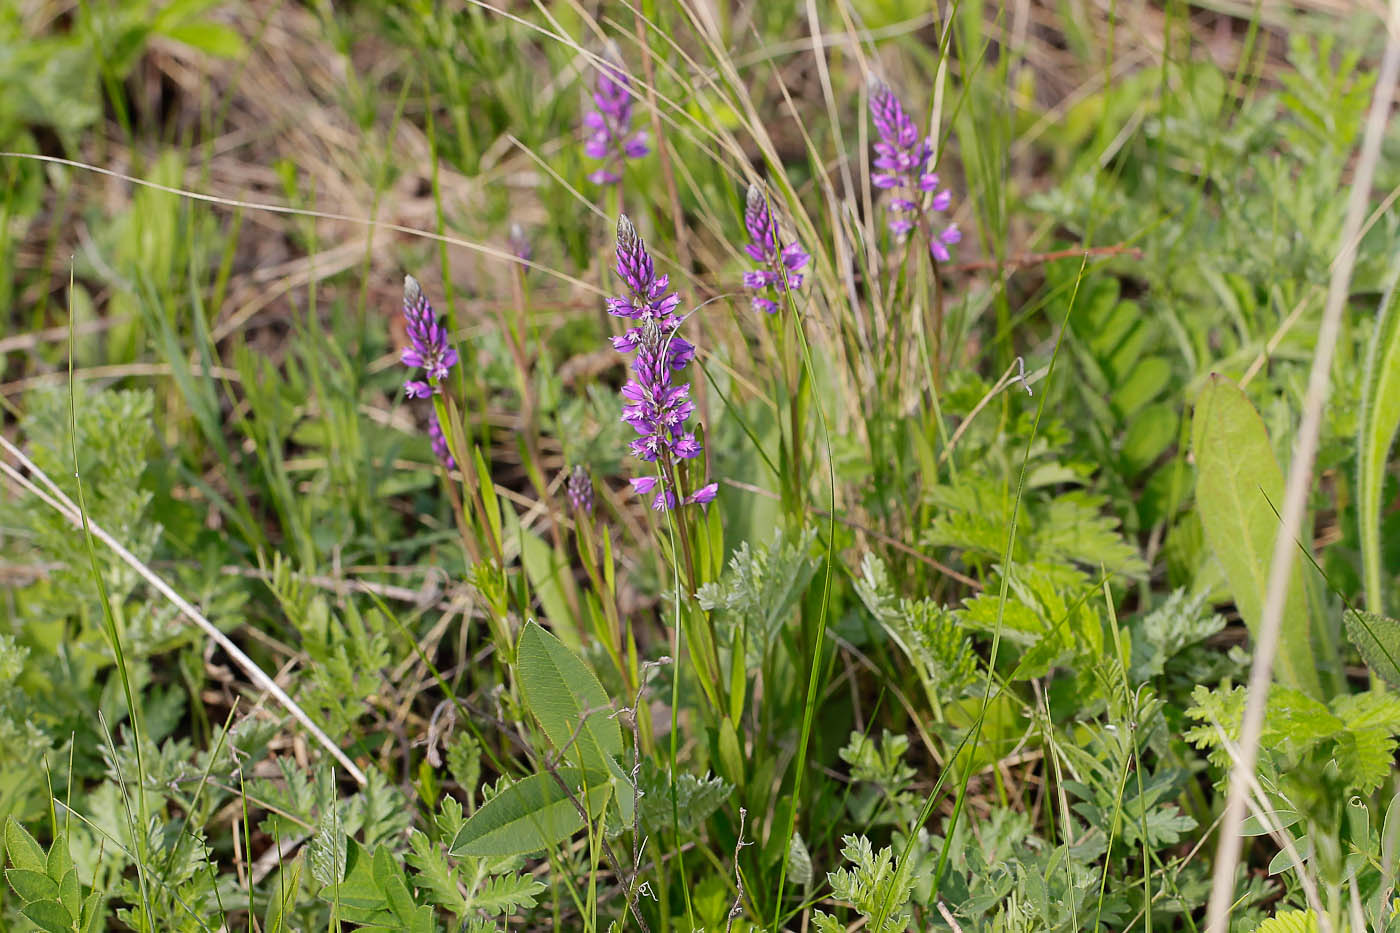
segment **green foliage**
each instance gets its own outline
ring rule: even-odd
[[[1316,915],[1311,910],[1307,911],[1292,910],[1280,912],[1254,928],[1254,933],[1317,933],[1318,927]]]
[[[730,558],[728,570],[720,580],[703,584],[695,594],[700,606],[707,611],[724,610],[733,623],[725,629],[741,648],[749,666],[761,665],[782,625],[790,616],[815,574],[819,563],[811,554],[817,531],[806,527],[792,540],[780,528],[775,530],[772,543],[752,549],[747,541],[741,543]]]
[[[1260,748],[1271,756],[1274,771],[1283,785],[1303,786],[1324,775],[1344,790],[1368,794],[1377,789],[1390,773],[1400,727],[1400,696],[1372,691],[1335,697],[1327,705],[1296,690],[1277,685],[1270,693]],[[1230,759],[1222,739],[1237,743],[1245,699],[1244,688],[1214,690],[1200,685],[1192,695],[1193,705],[1186,714],[1199,723],[1184,736],[1198,747],[1207,750],[1215,767],[1228,770]]]
[[[11,817],[5,822],[4,841],[10,867],[5,870],[5,878],[22,903],[22,914],[45,933],[88,933],[102,928],[105,913],[101,891],[92,891],[84,895],[78,872],[70,855],[66,836],[58,835],[46,852],[30,834]]]
[[[1264,424],[1242,391],[1228,380],[1212,375],[1195,407],[1192,445],[1198,471],[1197,500],[1208,543],[1225,570],[1235,602],[1256,638],[1265,602],[1283,494],[1283,475],[1278,466]],[[1279,633],[1278,667],[1282,681],[1315,697],[1323,695],[1300,572],[1291,575]]]
[[[687,773],[678,774],[674,782],[675,801],[673,807],[671,782],[665,772],[649,758],[641,762],[639,785],[642,795],[638,809],[642,827],[649,833],[654,835],[674,826],[687,833],[697,831],[729,799],[734,790],[733,786],[720,777],[707,775],[701,777]]]
[[[886,847],[875,852],[869,840],[863,836],[849,835],[843,838],[842,856],[854,867],[838,869],[827,876],[834,897],[851,905],[874,933],[897,933],[906,929],[910,920],[906,907],[912,892],[913,882],[908,872],[900,869],[890,848]],[[813,927],[822,933],[837,933],[846,927],[824,911],[813,911]]]
[[[517,674],[524,704],[536,718],[558,755],[580,769],[590,769],[599,774],[607,774],[623,752],[622,732],[611,712],[612,706],[596,676],[556,638],[531,621],[522,629],[517,648]]]
[[[1384,613],[1386,609],[1381,564],[1381,501],[1386,462],[1400,424],[1400,311],[1396,310],[1397,279],[1394,274],[1382,298],[1371,338],[1367,344],[1361,387],[1360,410],[1356,443],[1357,475],[1357,515],[1367,609],[1374,613]]]
[[[1393,686],[1400,686],[1400,622],[1373,612],[1348,609],[1344,614],[1346,633],[1372,672]]]
[[[1109,19],[1038,7],[1031,26],[965,3],[935,23],[911,0],[702,6],[664,4],[275,4],[258,18],[207,0],[119,0],[0,9],[0,149],[68,156],[92,168],[7,158],[0,207],[0,390],[14,441],[70,496],[76,451],[89,514],[231,637],[247,661],[206,639],[105,547],[96,556],[127,665],[117,672],[84,537],[10,475],[0,502],[0,812],[7,851],[0,914],[3,930],[718,930],[1195,931],[1213,884],[1214,835],[1234,737],[1278,523],[1284,457],[1292,449],[1375,75],[1376,21],[1162,7],[1145,35],[1150,59],[1107,55]],[[1397,215],[1389,203],[1369,213],[1343,315],[1302,546],[1316,552],[1325,582],[1299,557],[1260,757],[1231,930],[1286,931],[1397,927],[1400,797],[1394,794],[1400,699],[1361,686],[1339,639],[1343,628],[1375,679],[1400,687],[1400,635],[1384,604],[1400,569],[1394,469]],[[714,503],[655,512],[627,486],[636,471],[616,396],[627,366],[611,349],[612,227],[624,208],[680,296],[701,456],[682,465],[684,480],[720,483]],[[895,236],[889,194],[870,184],[870,65],[903,99],[920,137],[928,133],[963,236],[950,261],[931,260],[922,227]],[[754,313],[744,292],[745,185],[761,179],[781,233],[814,255],[776,315]],[[404,398],[397,280],[419,276],[461,357],[431,402]],[[627,72],[632,124],[650,150],[602,186],[580,144],[602,59]],[[366,776],[335,768],[308,729],[246,671],[248,662],[269,674]],[[438,416],[458,442],[455,469],[441,469],[425,428]],[[572,504],[565,479],[578,464],[593,480],[593,510]],[[509,262],[519,221],[534,265]],[[1383,156],[1376,192],[1400,182]]]
[[[972,642],[963,632],[954,614],[930,599],[914,601],[896,596],[884,564],[876,555],[868,554],[862,559],[860,576],[855,580],[854,591],[917,670],[923,687],[929,697],[945,701],[959,699],[975,683],[976,665]]]
[[[483,857],[513,856],[538,852],[558,844],[585,827],[587,820],[597,820],[614,789],[605,774],[572,768],[561,768],[547,773],[533,774],[511,784],[482,806],[462,827],[452,840],[452,854]]]

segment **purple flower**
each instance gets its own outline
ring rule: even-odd
[[[934,152],[931,136],[920,137],[913,121],[893,91],[881,81],[874,80],[870,98],[870,111],[879,139],[874,145],[876,153],[871,179],[875,187],[892,191],[888,204],[890,230],[901,238],[916,227],[926,233],[930,255],[939,262],[951,259],[948,246],[960,241],[961,235],[955,225],[950,225],[937,234],[932,232],[933,214],[946,212],[951,205],[951,193],[946,189],[938,190],[939,176],[931,171]]]
[[[575,465],[565,482],[565,491],[571,506],[576,513],[592,515],[594,500],[594,492],[592,482],[586,469],[580,465]]]
[[[604,185],[615,184],[621,180],[625,160],[639,158],[649,153],[645,131],[633,132],[631,128],[633,102],[629,79],[619,66],[605,61],[598,68],[593,95],[595,110],[586,114],[583,123],[589,134],[584,147],[585,153],[591,158],[602,161],[603,165],[588,176],[590,181]]]
[[[458,352],[450,346],[447,328],[440,322],[417,281],[411,275],[405,277],[403,308],[410,345],[402,351],[401,361],[411,368],[427,370],[428,383],[410,380],[404,384],[410,398],[427,397],[437,391],[437,384],[458,361]]]
[[[779,306],[769,295],[776,297],[803,284],[804,276],[802,271],[810,261],[810,256],[796,240],[783,247],[778,224],[765,197],[757,184],[750,184],[746,198],[745,222],[750,238],[744,252],[760,266],[745,273],[743,280],[745,286],[760,293],[753,298],[753,307],[770,314],[777,312]]]
[[[698,457],[703,447],[685,424],[695,408],[689,394],[690,383],[679,383],[675,377],[694,357],[695,348],[676,333],[682,320],[675,312],[680,296],[667,292],[668,276],[656,274],[653,260],[628,217],[619,217],[616,244],[616,272],[627,287],[627,295],[608,299],[608,311],[636,323],[623,337],[612,339],[615,350],[636,353],[632,366],[633,374],[620,391],[624,401],[622,417],[639,435],[628,444],[631,452],[643,462],[660,464],[663,483],[651,475],[630,480],[635,491],[642,495],[656,491],[652,507],[662,510],[676,507],[679,496],[669,485],[677,476],[677,462]],[[685,499],[686,504],[711,502],[718,487],[706,486]]]
[[[438,384],[458,361],[458,352],[449,345],[447,330],[437,317],[416,279],[406,275],[404,289],[403,308],[410,345],[402,351],[402,363],[413,368],[427,370],[427,381],[410,379],[403,384],[408,398],[430,398],[440,390]],[[434,453],[442,464],[450,469],[456,466],[435,411],[431,414],[428,431]]]
[[[447,469],[455,469],[456,463],[450,452],[447,441],[437,417],[436,412],[433,412],[430,417],[428,431],[433,451],[437,458]]]
[[[533,257],[533,247],[522,226],[518,223],[512,223],[509,230],[508,239],[508,245],[511,252],[517,259],[528,261]]]

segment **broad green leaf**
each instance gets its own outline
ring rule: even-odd
[[[1348,636],[1372,672],[1394,686],[1400,686],[1400,621],[1371,612],[1350,610],[1344,612],[1344,621]]]
[[[34,839],[14,818],[7,818],[5,829],[5,845],[11,864],[16,868],[42,873],[46,873],[46,857],[43,849]]]
[[[246,46],[238,32],[227,25],[210,21],[184,24],[168,30],[165,34],[169,39],[179,42],[210,55],[223,58],[241,58],[246,51]]]
[[[1284,476],[1275,458],[1262,420],[1239,386],[1213,373],[1196,404],[1193,426],[1193,447],[1198,475],[1197,504],[1207,542],[1222,565],[1233,599],[1253,637],[1258,637],[1279,521],[1274,509],[1282,506]],[[1309,620],[1299,569],[1291,573],[1281,626],[1277,663],[1279,681],[1316,697],[1323,693],[1310,640]]]
[[[22,900],[26,902],[57,898],[59,890],[59,884],[45,874],[24,869],[7,869],[5,873],[6,879]]]
[[[612,715],[612,706],[599,681],[586,665],[555,637],[531,620],[522,630],[517,649],[517,675],[525,705],[538,720],[551,743],[573,764],[601,773],[609,772],[608,760],[619,757],[623,750],[621,731]]]
[[[454,856],[500,856],[521,855],[547,849],[567,839],[584,826],[584,821],[575,803],[551,773],[531,775],[510,786],[484,805],[466,822],[453,840],[451,852]],[[591,819],[599,818],[613,787],[605,774],[584,772],[576,768],[561,768],[557,775],[584,805]]]
[[[376,882],[372,857],[357,840],[350,839],[345,854],[344,880],[338,884],[327,885],[320,893],[320,898],[328,903],[338,904],[343,909],[371,912],[387,909],[388,905],[387,897]]]
[[[1400,311],[1396,311],[1397,279],[1385,293],[1367,354],[1362,385],[1362,398],[1357,441],[1358,481],[1356,505],[1367,607],[1378,614],[1385,612],[1380,539],[1381,501],[1388,452],[1400,427]]]
[[[74,919],[58,901],[45,900],[36,902],[26,905],[21,912],[40,928],[48,933],[70,933],[74,928]]]

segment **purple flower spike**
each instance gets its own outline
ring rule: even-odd
[[[779,226],[765,197],[757,184],[750,184],[746,197],[745,224],[751,239],[744,250],[760,267],[745,273],[743,281],[746,287],[757,292],[752,302],[756,309],[772,315],[778,311],[778,304],[773,298],[802,285],[804,278],[802,271],[810,261],[810,256],[796,240],[782,246]]]
[[[508,245],[512,254],[518,259],[528,261],[533,257],[533,247],[522,226],[518,223],[512,223],[509,230],[508,239]]]
[[[887,203],[889,215],[888,228],[900,238],[917,228],[927,236],[930,255],[937,261],[948,261],[951,257],[947,247],[960,241],[961,237],[955,224],[937,234],[933,232],[933,214],[946,212],[951,206],[952,196],[947,189],[939,190],[939,176],[931,170],[934,151],[931,137],[920,137],[914,122],[892,90],[880,80],[873,80],[870,98],[870,112],[879,140],[873,145],[877,155],[870,180],[876,188],[893,191]]]
[[[428,378],[428,390],[423,392],[424,383],[413,381],[406,383],[405,387],[410,397],[425,397],[436,391],[437,384],[459,360],[457,351],[449,345],[449,337],[445,326],[439,322],[419,283],[410,275],[405,278],[403,308],[410,345],[402,351],[401,361],[407,366],[426,370]]]
[[[410,346],[404,349],[401,357],[404,364],[415,369],[426,369],[427,381],[411,379],[404,383],[405,394],[410,398],[430,398],[440,391],[439,383],[459,360],[458,352],[450,346],[447,329],[437,318],[420,285],[412,276],[405,276],[403,307]],[[435,411],[430,418],[428,429],[433,451],[441,463],[450,469],[456,466]]]
[[[638,436],[629,443],[629,450],[641,461],[660,464],[664,483],[653,476],[633,478],[630,484],[639,495],[654,493],[653,508],[660,510],[674,508],[681,500],[670,484],[678,475],[678,461],[699,457],[703,447],[685,424],[696,407],[690,399],[690,383],[679,383],[675,377],[694,357],[695,347],[676,333],[683,319],[676,313],[680,295],[668,292],[669,277],[656,274],[654,261],[630,220],[625,215],[619,218],[616,239],[616,273],[626,286],[626,295],[608,299],[608,312],[635,324],[623,336],[611,338],[615,350],[636,354],[632,364],[633,376],[622,388],[623,405],[620,419],[632,426]],[[706,503],[714,496],[707,485],[683,501]]]
[[[565,491],[571,506],[576,513],[591,515],[593,510],[594,502],[594,492],[592,482],[586,469],[580,465],[575,465],[565,482]]]
[[[586,114],[583,123],[589,134],[584,146],[585,154],[591,158],[602,161],[603,165],[588,176],[594,183],[605,185],[615,184],[621,180],[625,160],[639,158],[649,153],[645,131],[633,132],[631,128],[633,101],[629,77],[616,65],[609,62],[599,66],[592,99],[597,109]]]

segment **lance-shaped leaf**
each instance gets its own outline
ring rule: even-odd
[[[623,753],[621,729],[612,715],[612,706],[598,679],[585,664],[556,638],[533,621],[526,624],[521,634],[517,650],[517,675],[525,705],[536,718],[555,749],[560,751],[570,764],[607,775],[612,769],[609,765]]]
[[[1284,480],[1263,422],[1241,389],[1225,378],[1212,374],[1196,405],[1193,426],[1193,447],[1198,475],[1197,504],[1207,541],[1222,565],[1236,606],[1254,638],[1258,638],[1279,521],[1275,508],[1282,508]],[[1310,638],[1309,620],[1300,573],[1296,567],[1290,578],[1283,615],[1277,661],[1279,681],[1318,698],[1322,691]]]
[[[606,774],[563,767],[554,775],[547,773],[531,775],[508,787],[478,810],[461,828],[452,842],[451,853],[455,856],[510,856],[527,854],[549,848],[568,839],[585,825],[576,800],[584,806],[591,821],[600,816],[613,788]]]

